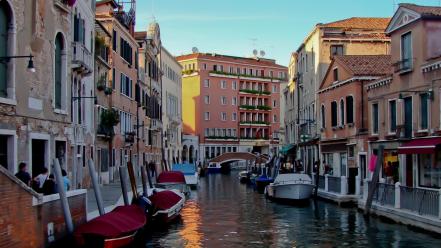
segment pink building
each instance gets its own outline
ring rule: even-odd
[[[238,57],[215,54],[194,53],[187,55],[180,56],[176,59],[183,65],[183,111],[184,133],[199,136],[199,154],[193,151],[188,152],[188,158],[183,154],[183,159],[191,162],[195,160],[203,161],[227,152],[237,152],[235,151],[270,153],[270,148],[278,146],[278,138],[280,115],[280,84],[286,81],[287,67],[276,64],[275,60],[260,58],[250,58]]]

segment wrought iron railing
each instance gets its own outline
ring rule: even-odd
[[[395,204],[395,185],[391,184],[381,183],[377,183],[375,192],[373,196],[373,202],[374,200],[377,204],[384,205],[394,206]],[[368,183],[371,184],[371,183],[372,182]]]
[[[332,176],[328,176],[328,191],[331,192],[337,193],[341,193],[341,178],[339,177]]]
[[[325,176],[320,175],[319,178],[319,186],[318,184],[319,189],[323,189],[324,191],[325,187]]]
[[[437,191],[418,188],[407,187],[405,186],[400,186],[400,204],[402,209],[411,210],[409,211],[415,212],[420,215],[439,216],[439,192]]]

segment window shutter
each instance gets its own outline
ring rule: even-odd
[[[0,56],[7,56],[8,44],[8,20],[7,15],[4,8],[0,8]],[[7,97],[7,64],[5,63],[0,63],[0,97]]]

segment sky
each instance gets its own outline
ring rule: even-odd
[[[405,1],[391,0],[264,0],[138,0],[136,5],[137,11],[136,31],[146,30],[149,23],[155,20],[159,23],[161,31],[161,39],[164,47],[176,56],[191,53],[193,47],[197,47],[200,52],[213,53],[247,57],[252,56],[254,49],[265,51],[265,57],[275,59],[278,64],[288,66],[290,54],[297,49],[304,39],[317,23],[326,23],[355,16],[364,17],[391,17],[399,2],[417,3],[415,4],[441,6],[441,0],[411,0]]]

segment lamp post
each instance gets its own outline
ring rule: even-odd
[[[29,55],[11,56],[4,56],[0,57],[0,63],[6,63],[10,61],[11,59],[24,58],[29,58],[27,69],[28,72],[35,73],[36,70],[34,66],[33,59],[34,56],[31,54]]]

